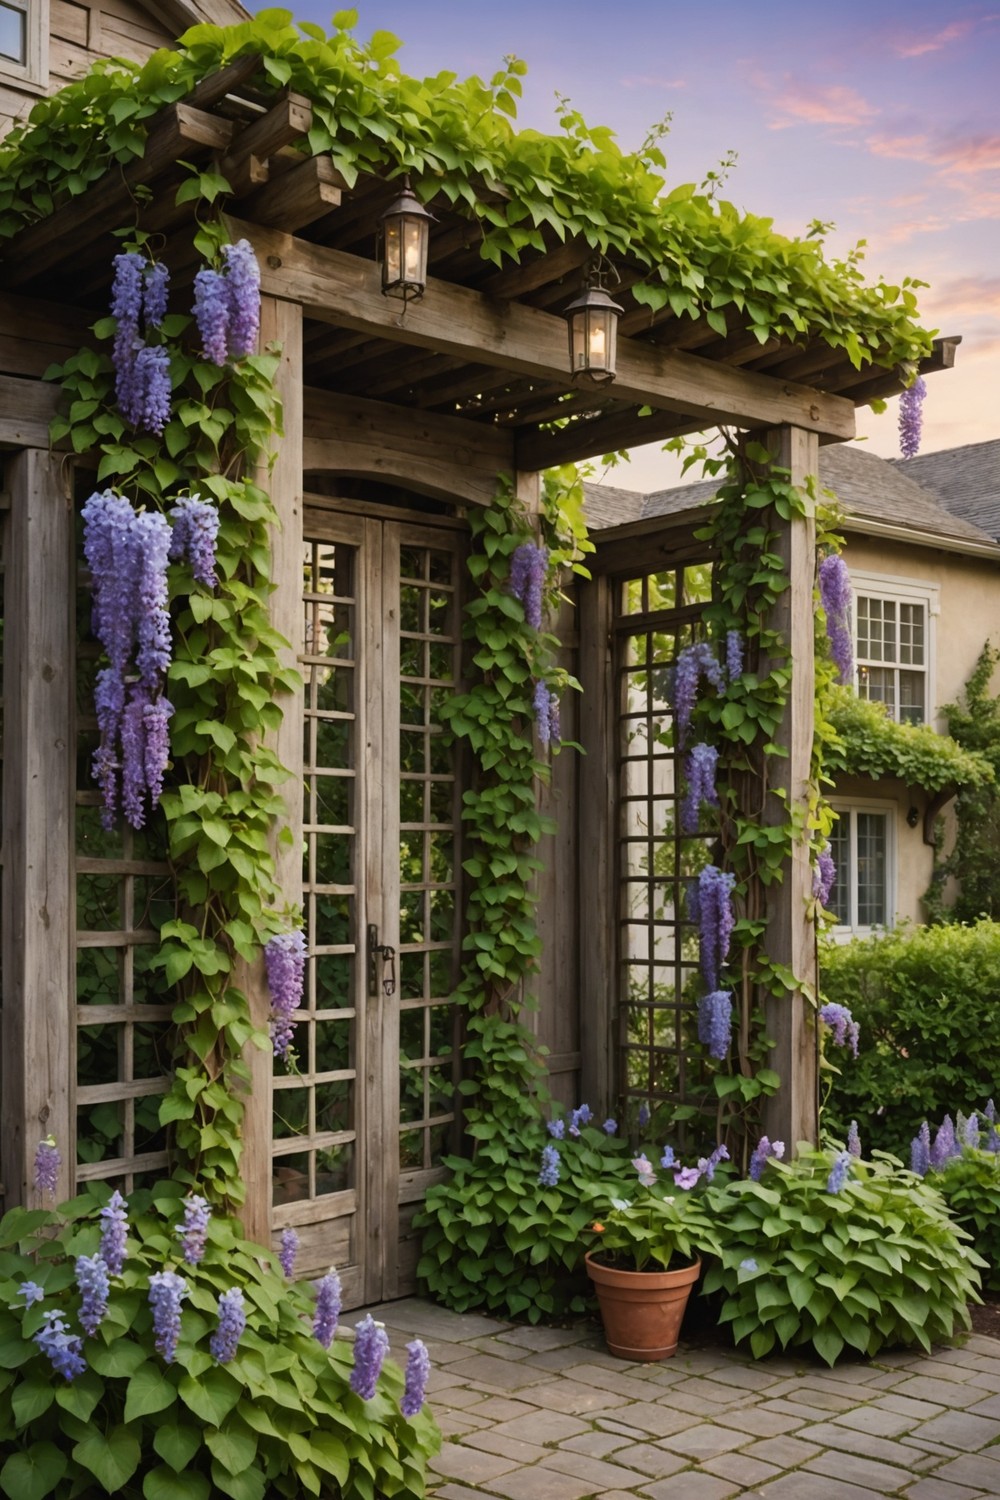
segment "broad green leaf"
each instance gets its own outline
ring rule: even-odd
[[[102,1431],[94,1431],[75,1445],[72,1451],[74,1459],[91,1473],[109,1494],[124,1487],[139,1465],[141,1454],[138,1438],[125,1427],[120,1425],[111,1429],[106,1437]]]
[[[220,1366],[208,1369],[198,1380],[188,1375],[182,1378],[179,1387],[179,1394],[186,1406],[204,1421],[219,1428],[240,1397],[241,1388],[238,1382]]]
[[[130,1423],[143,1416],[160,1411],[169,1406],[176,1400],[176,1389],[153,1362],[147,1362],[138,1368],[133,1375],[127,1389],[124,1416],[125,1423]]]
[[[67,1466],[67,1458],[51,1442],[40,1442],[32,1445],[26,1451],[13,1453],[6,1461],[0,1473],[0,1487],[11,1500],[41,1500],[53,1490],[62,1478]]]
[[[186,1470],[194,1456],[202,1446],[204,1435],[202,1430],[194,1425],[186,1424],[178,1418],[170,1418],[156,1429],[153,1439],[153,1446],[156,1452],[171,1468],[180,1473]]]
[[[143,1481],[143,1494],[146,1500],[209,1500],[212,1488],[206,1476],[186,1469],[183,1474],[175,1473],[171,1467],[161,1466],[147,1473]]]

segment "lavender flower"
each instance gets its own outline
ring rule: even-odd
[[[295,1023],[294,1016],[302,1001],[306,959],[305,937],[301,928],[274,935],[264,947],[265,968],[272,1000],[271,1037],[275,1055],[287,1061]]]
[[[220,1295],[218,1305],[219,1322],[209,1344],[211,1355],[220,1364],[229,1363],[234,1357],[246,1325],[243,1294],[239,1288],[233,1288]]]
[[[169,284],[169,269],[163,262],[154,262],[146,267],[143,295],[143,309],[147,328],[160,328],[167,312]]]
[[[724,1143],[720,1143],[713,1151],[708,1158],[699,1161],[699,1167],[707,1182],[713,1182],[716,1169],[720,1162],[730,1160],[730,1154]]]
[[[678,655],[674,678],[674,710],[676,726],[675,739],[678,748],[683,748],[696,700],[700,677],[704,676],[714,688],[719,689],[723,686],[722,670],[709,644],[704,641],[697,641],[683,649]]]
[[[50,1135],[37,1144],[34,1161],[33,1182],[36,1190],[54,1197],[57,1190],[59,1172],[61,1165],[61,1156],[57,1148],[54,1137]]]
[[[898,419],[901,455],[905,460],[914,457],[919,451],[922,429],[922,408],[927,389],[925,379],[919,375],[915,382],[900,394]]]
[[[78,1256],[75,1262],[75,1274],[78,1287],[81,1293],[80,1322],[85,1334],[92,1337],[100,1325],[107,1311],[109,1292],[108,1268],[100,1255],[88,1256]]]
[[[836,867],[830,851],[830,846],[827,842],[817,855],[816,866],[814,870],[812,887],[813,895],[823,907],[827,907],[836,879]]]
[[[676,1159],[674,1149],[668,1143],[664,1148],[661,1158],[660,1165],[665,1169],[670,1169],[674,1167]]]
[[[166,1271],[150,1274],[148,1298],[152,1309],[155,1339],[154,1347],[168,1365],[174,1362],[181,1326],[180,1304],[187,1293],[186,1283],[182,1277],[173,1271]]]
[[[546,747],[551,743],[551,695],[548,685],[544,679],[539,679],[535,684],[533,695],[533,705],[539,742]]]
[[[981,1133],[977,1114],[974,1110],[966,1122],[962,1135],[962,1144],[972,1149],[978,1149],[980,1145]]]
[[[748,1257],[740,1262],[739,1269],[751,1272],[757,1272],[759,1268],[756,1260],[752,1257]]]
[[[735,920],[731,902],[731,894],[735,884],[735,875],[708,865],[699,873],[697,906],[700,940],[700,959],[702,972],[708,991],[716,991],[719,987],[719,973],[728,956],[731,935]]]
[[[839,1046],[850,1045],[853,1057],[857,1059],[860,1030],[859,1023],[854,1021],[849,1009],[836,1003],[828,1003],[821,1007],[819,1014],[822,1021],[832,1031],[834,1043]]]
[[[550,1136],[558,1140],[563,1139],[565,1135],[565,1122],[561,1119],[558,1119],[547,1122],[547,1129]]]
[[[184,1200],[184,1219],[174,1230],[181,1243],[183,1258],[191,1266],[197,1265],[205,1254],[207,1233],[211,1215],[209,1204],[204,1198],[193,1194]]]
[[[644,1186],[653,1186],[656,1181],[656,1175],[651,1164],[644,1154],[632,1159],[632,1164],[638,1175],[639,1182]]]
[[[910,1158],[911,1171],[920,1176],[925,1176],[930,1169],[931,1163],[931,1147],[929,1126],[926,1119],[920,1128],[918,1135],[912,1139]]]
[[[510,592],[523,604],[526,623],[533,629],[540,629],[542,622],[542,601],[549,556],[547,548],[526,541],[517,547],[511,558],[509,577]]]
[[[847,1179],[850,1167],[853,1159],[849,1150],[838,1153],[828,1178],[826,1191],[831,1194],[838,1194],[843,1188]]]
[[[546,1187],[553,1187],[557,1185],[560,1179],[560,1159],[557,1147],[553,1144],[549,1144],[544,1147],[542,1154],[541,1167],[537,1178],[539,1185]]]
[[[715,785],[718,757],[718,749],[706,743],[696,743],[686,757],[685,770],[687,791],[680,805],[680,827],[683,834],[695,834],[698,829],[701,802],[705,802],[713,806],[719,806],[719,800]]]
[[[30,1309],[35,1303],[44,1299],[45,1293],[43,1288],[33,1281],[28,1280],[19,1284],[18,1295],[24,1298],[24,1310]]]
[[[730,685],[742,676],[743,664],[744,649],[742,634],[737,630],[729,630],[726,635],[726,652],[725,673],[727,681]]]
[[[383,1326],[377,1323],[369,1313],[358,1325],[356,1330],[354,1364],[350,1379],[351,1389],[365,1401],[374,1397],[383,1362],[389,1348],[389,1341]]]
[[[103,1226],[99,1254],[111,1275],[119,1275],[124,1267],[128,1222],[127,1211],[128,1205],[118,1190],[114,1190],[108,1204],[99,1211]]]
[[[930,1166],[936,1169],[940,1169],[952,1158],[960,1155],[961,1151],[950,1115],[945,1115],[941,1125],[936,1133],[930,1153]]]
[[[820,564],[818,574],[820,597],[826,618],[827,632],[834,661],[838,669],[838,679],[841,684],[848,684],[853,678],[853,647],[850,624],[853,595],[847,568],[840,554],[830,553]]]
[[[216,545],[220,521],[217,507],[197,496],[187,496],[178,500],[169,513],[173,521],[169,553],[170,561],[188,560],[195,580],[214,589],[218,581],[215,573]]]
[[[219,271],[206,267],[197,272],[194,281],[194,314],[202,344],[203,357],[220,367],[226,364],[229,351],[228,343],[230,308],[228,290],[225,279]]]
[[[154,702],[144,704],[142,708],[142,731],[144,744],[142,765],[145,784],[150,801],[154,806],[158,804],[163,788],[163,780],[169,760],[169,734],[168,725],[174,711],[172,706],[162,695]],[[133,827],[142,826],[133,822]]]
[[[700,1181],[701,1171],[698,1167],[692,1168],[680,1168],[674,1175],[674,1183],[676,1187],[686,1191],[691,1189]]]
[[[239,359],[255,351],[259,332],[260,318],[260,272],[252,247],[245,238],[235,243],[223,246],[222,255],[225,266],[225,282],[227,298],[227,331],[230,358]]]
[[[618,1125],[616,1119],[609,1118],[604,1121],[602,1128],[605,1134],[612,1136],[616,1134],[618,1129]]]
[[[34,1341],[49,1360],[54,1371],[70,1382],[87,1369],[86,1362],[82,1354],[82,1341],[79,1336],[70,1334],[63,1316],[58,1311],[51,1311],[45,1314],[45,1322],[34,1336]]]
[[[710,1057],[721,1060],[726,1056],[729,1049],[732,1017],[732,996],[726,991],[718,990],[705,995],[699,1002],[698,1021],[698,1039],[706,1046]]]
[[[408,1356],[405,1375],[405,1390],[400,1406],[401,1414],[407,1418],[412,1418],[420,1412],[424,1403],[427,1383],[430,1374],[431,1364],[427,1347],[417,1338],[407,1344]]]
[[[291,1279],[294,1273],[295,1262],[299,1245],[299,1237],[297,1231],[293,1228],[286,1228],[282,1233],[278,1255],[279,1262],[286,1278]]]
[[[335,1269],[331,1269],[321,1280],[316,1283],[316,1299],[313,1322],[313,1335],[324,1349],[328,1349],[335,1335],[342,1304],[342,1291],[340,1279]]]
[[[771,1142],[765,1134],[760,1139],[751,1157],[748,1170],[748,1176],[755,1181],[760,1181],[767,1162],[770,1158],[781,1159],[784,1155],[785,1148],[784,1143],[779,1141]]]
[[[862,1154],[862,1147],[857,1122],[856,1120],[851,1120],[849,1128],[847,1142],[847,1149],[851,1156],[855,1158],[860,1158]]]
[[[138,252],[127,252],[114,257],[114,274],[111,298],[111,312],[116,321],[116,329],[112,351],[112,361],[116,374],[116,399],[123,412],[134,403],[135,373],[135,350],[142,345],[138,335],[139,324],[142,308],[144,259]]]
[[[133,379],[128,408],[120,401],[123,414],[135,427],[160,436],[170,418],[172,385],[168,350],[162,346],[149,346],[142,344],[135,352]]]

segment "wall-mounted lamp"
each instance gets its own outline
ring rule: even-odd
[[[589,269],[583,293],[564,310],[569,332],[570,371],[574,380],[581,380],[596,386],[612,383],[616,374],[618,321],[624,309],[613,300],[601,284],[607,273],[603,259]]]
[[[400,298],[405,304],[422,296],[426,287],[430,223],[435,221],[434,217],[415,195],[406,175],[401,193],[380,218],[380,233],[382,256],[381,274],[383,295]]]
[[[911,806],[908,810],[906,816],[906,823],[911,829],[916,828],[920,820],[920,813],[917,807]]]

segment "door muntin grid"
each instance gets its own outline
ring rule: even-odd
[[[620,1088],[625,1098],[649,1104],[686,1102],[703,1084],[700,1065],[691,1060],[701,988],[696,930],[686,911],[686,886],[710,860],[710,843],[706,834],[681,835],[678,814],[683,785],[674,733],[671,680],[678,653],[703,634],[700,623],[703,607],[710,597],[709,565],[695,564],[628,579],[620,583],[615,628],[615,680],[618,721],[616,839],[619,995],[617,1040]]]
[[[457,550],[404,544],[400,551],[399,822],[400,885],[399,890],[399,1162],[402,1172],[436,1168],[453,1147],[457,1054],[455,1043],[456,1008],[452,997],[458,978],[461,937],[459,890],[461,807],[457,748],[446,744],[437,714],[441,701],[454,692],[460,671],[459,556]]]
[[[358,734],[358,547],[340,542],[307,541],[303,550],[303,650],[298,662],[304,681],[303,728],[303,909],[308,948],[304,996],[294,1033],[292,1058],[274,1063],[273,1203],[277,1205],[321,1198],[356,1186],[357,1037],[356,1033],[358,828],[356,823]]]

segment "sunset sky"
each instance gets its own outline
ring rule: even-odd
[[[667,141],[668,185],[701,180],[732,150],[739,160],[723,191],[739,208],[773,218],[780,232],[798,235],[814,218],[836,224],[827,245],[838,254],[864,238],[869,278],[915,276],[931,284],[920,293],[923,322],[942,333],[964,335],[954,370],[928,378],[922,452],[1000,437],[1000,6],[908,0],[841,0],[836,6],[802,5],[799,0],[707,0],[697,6],[672,0],[621,0],[617,6],[575,0],[358,0],[360,38],[384,28],[402,38],[401,64],[418,77],[444,70],[490,76],[510,52],[529,63],[519,125],[554,131],[553,95],[568,95],[590,123],[611,125],[624,148],[637,147],[652,123],[673,112]],[[640,451],[614,481],[643,491],[674,482],[674,468],[655,455]],[[860,410],[859,429],[879,455],[898,455],[895,401],[881,418]],[[298,18],[330,25],[330,0],[301,0],[291,7]]]

